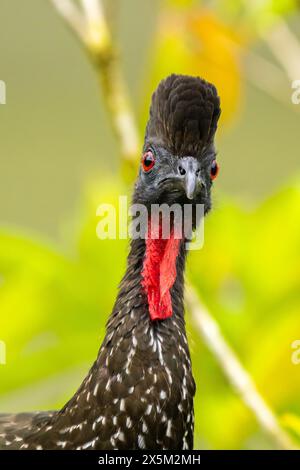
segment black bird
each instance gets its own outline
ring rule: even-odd
[[[172,229],[169,239],[163,239],[160,231],[157,239],[151,236],[152,226],[149,222],[148,238],[132,239],[126,272],[121,284],[114,307],[107,324],[106,334],[95,362],[78,390],[66,405],[59,411],[0,415],[0,449],[180,449],[192,449],[194,421],[193,402],[195,386],[185,328],[183,299],[186,246],[184,237],[176,238]],[[218,168],[214,143],[214,138],[220,113],[220,101],[215,87],[201,78],[173,74],[161,82],[153,95],[149,120],[147,126],[139,173],[135,186],[133,201],[143,204],[148,208],[153,204],[203,204],[205,213],[210,209],[212,180],[217,176]]]

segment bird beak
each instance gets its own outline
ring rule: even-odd
[[[196,190],[197,181],[197,177],[195,172],[193,168],[189,168],[186,173],[185,178],[185,187],[186,195],[189,200],[191,200],[194,198]]]

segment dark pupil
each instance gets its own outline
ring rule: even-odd
[[[149,155],[145,157],[144,162],[145,167],[148,167],[152,165],[153,159],[151,155]]]
[[[217,164],[215,163],[213,163],[211,167],[211,173],[214,177],[216,175],[217,171]]]

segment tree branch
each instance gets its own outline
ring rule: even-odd
[[[276,23],[276,27],[268,35],[264,36],[264,40],[268,45],[274,56],[283,68],[288,78],[292,81],[300,79],[300,42],[296,36],[289,27],[285,20],[281,19]]]
[[[51,0],[58,12],[77,35],[84,44],[92,58],[101,82],[105,101],[118,141],[123,161],[135,166],[137,156],[140,152],[140,148],[137,128],[130,100],[114,45],[112,36],[105,18],[101,1],[95,0],[80,0],[85,27],[82,32],[82,18],[78,16],[78,12],[71,9],[68,0]],[[289,448],[293,447],[288,435],[281,429],[275,416],[257,391],[252,380],[240,363],[221,333],[217,323],[199,301],[193,288],[189,286],[186,299],[196,326],[209,348],[218,361],[220,366],[232,385],[238,390],[241,398],[252,411],[258,420],[261,426],[275,441],[282,448]],[[58,7],[60,3],[65,3],[64,8]]]
[[[116,135],[122,155],[121,161],[125,164],[125,178],[132,177],[132,169],[136,167],[137,158],[140,152],[140,148],[137,127],[131,105],[127,88],[123,76],[120,63],[104,13],[102,2],[98,0],[80,0],[82,11],[77,8],[72,0],[51,0],[58,13],[64,20],[85,47],[95,67],[102,87],[104,99],[112,125],[114,131]]]
[[[195,290],[189,284],[186,294],[186,302],[194,323],[206,344],[216,359],[225,375],[233,387],[247,406],[253,413],[263,430],[270,435],[277,444],[279,448],[286,449],[293,449],[295,446],[287,433],[281,427],[276,416],[257,390],[254,382],[251,377],[243,367],[236,355],[222,335],[219,326],[201,302]]]
[[[288,83],[286,75],[282,69],[260,55],[252,51],[248,50],[245,54],[244,69],[245,67],[244,78],[250,83],[258,89],[262,91],[281,104],[296,112],[299,112],[299,107],[295,106],[291,107],[291,101],[288,97]]]
[[[55,8],[59,14],[68,24],[71,28],[81,40],[83,43],[87,43],[86,30],[86,26],[84,18],[80,11],[72,0],[50,0]]]
[[[288,73],[276,64],[267,59],[253,50],[245,48],[232,39],[226,38],[229,47],[240,57],[244,59],[243,64],[244,68],[243,73],[243,78],[254,86],[268,95],[276,101],[297,113],[299,113],[300,109],[299,106],[291,106],[291,99],[288,99]]]

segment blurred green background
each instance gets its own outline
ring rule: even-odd
[[[221,171],[214,189],[214,211],[207,217],[204,249],[189,256],[188,272],[203,299],[263,395],[279,417],[283,427],[300,443],[300,367],[291,363],[292,342],[300,338],[300,204],[299,139],[300,105],[291,104],[292,81],[300,78],[296,74],[300,56],[291,57],[297,43],[300,51],[300,19],[299,2],[290,0],[248,2],[241,0],[198,1],[120,0],[106,3],[106,11],[120,51],[122,65],[142,137],[152,91],[160,79],[172,72],[200,75],[216,84],[221,96],[223,113],[218,138],[218,148]],[[0,77],[7,85],[7,104],[0,107],[0,340],[6,341],[7,365],[0,365],[0,412],[61,407],[76,389],[96,355],[125,265],[127,241],[101,241],[96,238],[96,209],[101,202],[117,201],[118,195],[129,191],[120,178],[118,145],[112,132],[95,72],[84,51],[46,0],[0,0]],[[260,429],[255,419],[228,383],[216,362],[188,321],[190,343],[197,386],[195,448],[271,448],[275,445]],[[274,47],[273,31],[285,31],[280,48]]]

